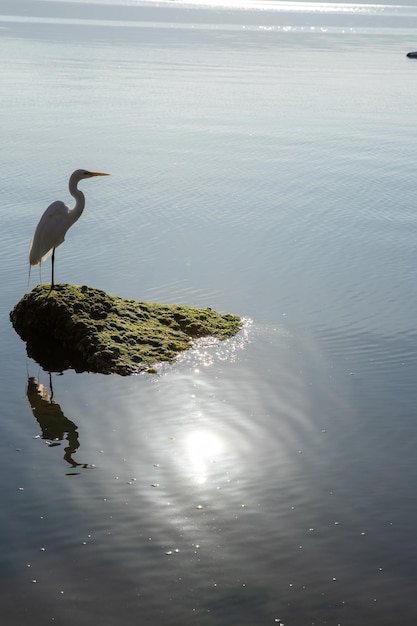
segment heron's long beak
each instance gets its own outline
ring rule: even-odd
[[[111,174],[96,172],[90,172],[90,175],[93,176],[107,176]]]

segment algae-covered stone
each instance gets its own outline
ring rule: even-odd
[[[156,364],[165,361],[173,361],[178,354],[191,346],[194,338],[212,336],[222,340],[233,336],[241,327],[241,320],[236,316],[218,313],[209,308],[202,309],[186,305],[173,305],[127,300],[90,287],[58,284],[52,291],[49,285],[39,285],[23,297],[10,313],[10,318],[15,329],[27,345],[28,354],[48,370],[60,370],[71,368],[76,370],[126,375],[145,370],[152,372]]]

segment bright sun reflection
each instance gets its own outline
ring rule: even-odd
[[[190,467],[193,480],[198,484],[202,484],[207,481],[211,465],[216,461],[219,455],[224,449],[224,443],[219,436],[211,432],[204,430],[197,430],[190,433],[186,439],[186,451]]]

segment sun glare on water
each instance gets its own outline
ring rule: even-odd
[[[208,479],[210,472],[210,468],[216,461],[225,449],[224,441],[215,433],[205,430],[199,430],[191,431],[186,438],[186,454],[191,476],[194,482],[198,484],[204,484]]]

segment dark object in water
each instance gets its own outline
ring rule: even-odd
[[[407,57],[410,58],[417,58],[417,51],[412,51],[408,53],[407,52]]]

